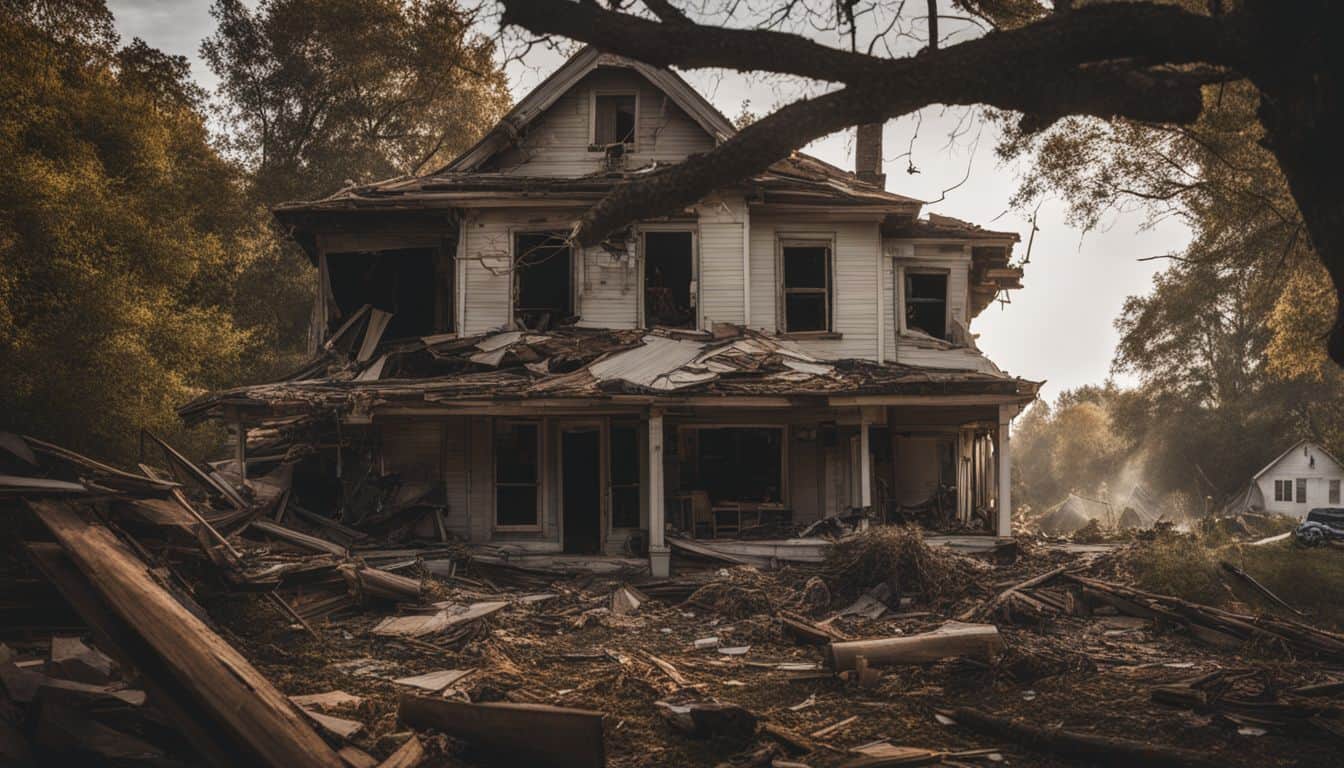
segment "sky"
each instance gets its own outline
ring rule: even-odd
[[[1066,222],[1064,200],[1054,198],[1043,201],[1037,215],[1037,230],[1023,282],[1025,289],[1009,293],[1010,303],[991,305],[971,324],[981,349],[1004,370],[1024,378],[1047,381],[1041,396],[1051,400],[1063,390],[1106,380],[1118,336],[1113,324],[1127,296],[1146,293],[1163,260],[1140,262],[1140,258],[1180,252],[1190,240],[1189,230],[1171,218],[1151,227],[1142,211],[1117,213],[1094,231],[1084,232]],[[884,138],[888,190],[931,202],[923,210],[968,220],[993,229],[1019,232],[1023,238],[1016,254],[1025,254],[1032,213],[1009,208],[1020,175],[1016,166],[1000,164],[993,151],[998,134],[990,123],[966,120],[965,108],[929,107],[920,114],[887,123]],[[198,83],[212,91],[218,82],[199,57],[200,42],[214,30],[208,0],[108,0],[125,43],[135,36],[166,52],[187,56]],[[790,81],[721,71],[690,71],[681,74],[730,118],[738,116],[747,101],[749,110],[760,115],[816,89]],[[507,71],[514,100],[522,97],[560,62],[559,54],[538,48],[526,61],[510,63]],[[853,130],[815,141],[804,150],[839,167],[853,168]],[[911,160],[919,173],[907,173]],[[897,157],[911,149],[911,158]]]

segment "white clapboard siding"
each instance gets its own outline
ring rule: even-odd
[[[753,328],[772,333],[778,329],[776,269],[777,263],[776,233],[778,220],[753,215],[750,222],[751,229],[750,233],[751,323]]]
[[[713,197],[696,206],[699,217],[700,277],[700,303],[699,313],[706,330],[714,323],[729,323],[740,324],[744,322],[744,302],[743,239],[746,210],[744,202],[739,199]]]
[[[842,336],[837,339],[803,340],[798,343],[808,351],[823,357],[875,359],[876,355],[877,323],[878,254],[880,239],[877,222],[831,222],[826,225],[834,238],[834,260],[832,306],[833,330]],[[777,233],[782,237],[793,236],[781,228]]]
[[[470,419],[466,417],[448,417],[443,420],[443,431],[442,474],[446,488],[448,509],[445,518],[446,526],[451,533],[466,539],[471,538],[470,517],[470,501],[468,497],[470,465]]]
[[[929,348],[898,337],[898,313],[902,311],[898,286],[903,279],[904,268],[947,269],[949,311],[951,320],[968,326],[969,308],[969,272],[971,264],[970,254],[960,245],[915,244],[898,240],[888,239],[883,241],[885,274],[883,278],[885,338],[884,347],[887,360],[907,364],[940,368],[994,370],[992,364],[971,350],[962,349],[946,350]]]
[[[464,319],[462,332],[467,335],[477,334],[505,326],[510,322],[511,275],[507,272],[511,256],[511,225],[527,221],[521,215],[492,210],[471,213],[466,221],[464,272]],[[500,273],[492,273],[491,266]]]
[[[632,259],[617,259],[601,247],[585,249],[582,277],[580,281],[580,316],[584,325],[607,328],[631,328],[638,326],[639,272],[636,262]]]
[[[714,144],[713,138],[662,92],[637,73],[626,69],[598,69],[588,75],[527,127],[519,146],[502,152],[492,164],[502,173],[531,176],[580,176],[600,170],[603,154],[589,150],[592,140],[591,95],[596,91],[638,91],[638,121],[635,151],[627,158],[627,167],[641,167],[652,162],[677,163],[689,155],[708,151]]]

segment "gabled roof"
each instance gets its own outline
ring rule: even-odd
[[[682,78],[668,69],[654,67],[642,62],[603,52],[589,46],[573,56],[514,106],[482,140],[432,175],[475,170],[485,161],[511,144],[521,132],[589,73],[600,67],[626,68],[637,72],[666,94],[717,142],[721,142],[737,132],[731,122]]]
[[[1344,467],[1339,460],[1319,445],[1307,439],[1301,439],[1282,452],[1252,477],[1252,482],[1258,481],[1264,474],[1282,461],[1287,456],[1292,452],[1305,445],[1309,446],[1315,449],[1335,463],[1339,467]]]

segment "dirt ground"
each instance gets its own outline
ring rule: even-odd
[[[938,718],[935,711],[963,705],[1033,724],[1199,750],[1228,766],[1335,766],[1344,761],[1342,740],[1307,724],[1258,728],[1215,713],[1202,714],[1153,703],[1151,689],[1220,671],[1248,671],[1241,684],[1262,698],[1294,686],[1341,679],[1344,669],[1317,661],[1293,658],[1278,648],[1212,649],[1174,630],[1125,616],[1059,617],[1031,624],[997,620],[1005,650],[992,665],[965,660],[885,669],[877,684],[867,688],[821,671],[822,647],[798,644],[771,615],[772,610],[789,609],[822,621],[849,601],[837,595],[822,606],[808,587],[816,568],[789,567],[778,571],[677,562],[678,581],[719,584],[688,602],[681,597],[652,599],[627,616],[609,611],[616,580],[586,577],[519,589],[470,571],[464,579],[433,579],[434,599],[465,603],[545,593],[555,597],[512,605],[455,640],[378,638],[369,631],[385,614],[355,612],[317,625],[318,640],[284,623],[256,598],[231,597],[207,606],[231,639],[286,694],[342,690],[365,698],[357,707],[332,713],[363,722],[367,728],[352,743],[383,758],[407,737],[396,719],[396,699],[409,690],[390,679],[443,669],[475,670],[445,695],[484,701],[537,702],[604,712],[609,766],[770,765],[771,757],[817,767],[839,765],[854,758],[849,749],[873,741],[952,752],[992,748],[988,755],[946,760],[947,764],[1076,765],[1080,763],[1028,750]],[[1124,552],[1084,555],[1036,545],[1008,564],[986,564],[963,596],[930,602],[920,597],[877,620],[843,615],[829,625],[854,639],[928,631],[999,590],[1062,565],[1088,565],[1087,575],[1110,579],[1124,572]],[[696,739],[668,726],[654,702],[728,701],[804,736],[838,725],[813,739],[821,748],[801,756],[761,733],[745,744]],[[428,739],[433,764],[449,766],[499,765],[446,737]],[[722,648],[750,646],[741,656],[694,648],[694,640],[718,636]],[[687,683],[680,685],[650,659],[650,654],[673,665]],[[781,663],[817,665],[817,672],[776,668]]]

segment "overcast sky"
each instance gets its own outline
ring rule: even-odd
[[[1146,292],[1162,262],[1139,262],[1137,258],[1178,252],[1191,237],[1183,225],[1171,219],[1149,229],[1141,212],[1114,215],[1101,230],[1084,233],[1064,222],[1064,202],[1053,198],[1042,203],[1023,290],[1010,293],[1011,304],[990,306],[972,325],[982,349],[1004,369],[1018,376],[1049,382],[1042,395],[1052,400],[1061,390],[1106,379],[1117,336],[1112,324],[1126,296]],[[1018,231],[1024,240],[1017,253],[1025,252],[1030,213],[1007,209],[1017,182],[1017,168],[999,165],[993,151],[997,136],[991,124],[973,123],[967,131],[964,109],[925,108],[917,130],[915,117],[889,122],[885,132],[887,186],[892,191],[929,201],[943,199],[924,210],[969,220],[995,229]],[[217,82],[199,58],[199,44],[213,29],[208,0],[108,0],[125,43],[135,36],[166,52],[190,57],[196,79],[209,90]],[[800,86],[772,79],[713,71],[695,71],[682,74],[723,112],[733,118],[741,112],[745,100],[757,115],[798,97]],[[509,67],[510,84],[515,100],[525,95],[560,59],[550,51],[539,51],[523,64]],[[853,168],[853,143],[851,131],[815,142],[805,150],[840,167]],[[907,159],[894,157],[910,149],[919,174],[907,174]],[[948,139],[960,126],[962,133],[954,142]],[[969,180],[946,193],[966,176],[969,166]]]

